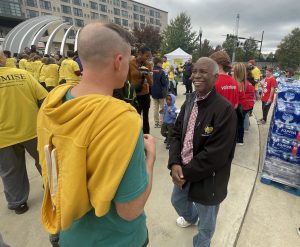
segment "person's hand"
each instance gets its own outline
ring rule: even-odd
[[[160,110],[159,113],[163,113],[163,110]]]
[[[266,104],[268,105],[272,103],[272,100],[270,99],[269,98]]]
[[[182,168],[180,165],[176,164],[174,165],[172,165],[171,170],[172,179],[174,184],[180,187],[181,187],[185,184],[186,180],[185,180],[183,175]]]
[[[154,162],[156,158],[156,150],[155,139],[149,134],[144,134],[144,145],[145,147],[146,159],[151,161],[151,163],[155,163]]]

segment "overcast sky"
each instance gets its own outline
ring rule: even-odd
[[[202,27],[203,33],[202,40],[206,38],[212,42],[212,46],[221,45],[225,39],[224,35],[234,32],[237,14],[240,14],[239,28],[238,32],[240,37],[253,37],[258,40],[261,40],[262,31],[264,31],[264,36],[262,50],[263,53],[275,52],[277,46],[284,36],[288,35],[295,27],[300,27],[300,0],[214,0],[136,0],[139,2],[167,11],[169,20],[177,16],[180,12],[185,11],[191,18],[193,28],[196,32]]]

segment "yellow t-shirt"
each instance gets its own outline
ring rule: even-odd
[[[168,79],[171,81],[173,81],[175,77],[174,76],[174,72],[170,71],[168,74]]]
[[[45,82],[47,87],[50,87],[48,86],[54,87],[58,86],[59,78],[59,66],[56,64],[47,64],[49,65],[44,65],[45,69]]]
[[[260,80],[261,73],[259,69],[256,67],[254,67],[254,68],[251,72],[254,79],[255,80],[257,81]]]
[[[19,68],[25,70],[26,70],[26,67],[27,59],[24,59],[24,58],[20,60],[19,63]]]
[[[67,83],[79,83],[80,79],[80,76],[78,76],[73,72],[78,71],[80,71],[79,64],[70,58],[66,58],[68,59],[63,60],[60,67],[59,72],[59,81],[62,81],[60,80],[65,79]]]
[[[25,141],[32,139],[36,137],[36,125],[38,110],[39,110],[37,102],[47,96],[47,92],[29,73],[24,70],[14,68],[2,67],[0,70],[0,97],[1,101],[0,108],[0,148],[6,147]]]
[[[43,64],[40,60],[36,60],[38,61],[34,61],[32,64],[33,71],[33,75],[36,80],[40,80],[39,79],[41,68]]]
[[[39,76],[39,80],[38,80],[41,84],[41,82],[45,82],[45,75],[46,71],[45,73],[46,66],[47,65],[43,64],[42,65]]]
[[[169,71],[170,67],[170,63],[167,61],[163,63],[162,65],[163,71],[164,69],[167,73]]]
[[[25,67],[26,71],[28,72],[33,76],[34,73],[33,68],[33,62],[31,61],[27,61]]]
[[[16,68],[16,62],[17,62],[15,58],[7,58],[6,61],[5,67]]]

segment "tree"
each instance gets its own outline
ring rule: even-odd
[[[241,47],[237,47],[236,50],[235,61],[238,62],[245,62],[245,53],[243,48]]]
[[[236,40],[237,39],[233,36],[227,36],[225,41],[223,42],[222,46],[225,51],[226,51],[230,58],[232,57],[234,48],[234,43]]]
[[[160,50],[161,42],[162,38],[159,32],[159,29],[149,25],[147,25],[142,29],[138,28],[134,28],[132,33],[136,40],[136,45],[137,47],[146,46],[151,49],[152,52],[155,53],[159,51]]]
[[[244,56],[244,61],[249,61],[250,59],[254,59],[256,55],[257,49],[258,47],[256,41],[255,42],[254,38],[251,37],[245,41],[243,46],[244,52],[245,53]]]
[[[210,41],[206,39],[203,42],[201,49],[201,55],[204,57],[209,57],[214,51],[213,47],[210,45]]]
[[[291,34],[285,36],[281,42],[278,46],[278,48],[276,52],[275,58],[278,59],[280,65],[286,67],[291,67],[295,68],[299,66],[300,66],[300,28],[296,28],[292,30]]]
[[[182,12],[176,18],[171,20],[170,23],[163,32],[162,48],[162,52],[163,54],[168,53],[178,48],[179,47],[185,51],[186,52],[192,54],[197,47],[197,37],[196,32],[192,32],[191,19],[186,13]]]

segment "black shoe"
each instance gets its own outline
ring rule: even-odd
[[[166,147],[167,150],[170,149],[170,144],[167,144]]]
[[[19,215],[24,213],[28,211],[29,208],[26,202],[13,209],[15,212],[15,213]]]
[[[164,143],[167,143],[167,138],[165,138]]]

